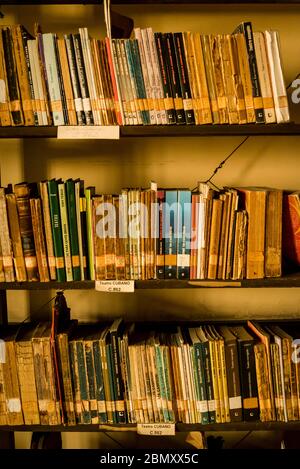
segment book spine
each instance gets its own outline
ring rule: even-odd
[[[108,375],[110,392],[111,399],[112,413],[113,423],[116,424],[118,423],[118,417],[116,407],[116,392],[117,394],[116,386],[116,382],[114,381],[113,364],[112,347],[111,343],[107,343],[106,346],[106,355],[108,371]]]
[[[208,270],[207,279],[216,279],[217,277],[218,258],[219,252],[219,244],[220,238],[221,222],[223,205],[223,201],[219,199],[214,199],[213,201],[211,221],[210,235],[209,254],[208,266]]]
[[[164,261],[165,252],[164,245],[165,241],[164,236],[163,213],[163,209],[165,198],[165,191],[159,190],[157,193],[157,206],[156,211],[157,223],[156,244],[157,244],[156,251],[156,277],[159,279],[164,279],[164,271],[165,259]]]
[[[209,97],[212,115],[212,122],[218,124],[220,121],[218,103],[217,99],[216,86],[212,56],[210,45],[210,35],[201,35],[202,48],[203,52],[203,56],[205,67]]]
[[[39,279],[37,261],[35,249],[33,232],[30,208],[30,190],[27,184],[14,185],[14,191],[16,196],[16,200],[19,220],[20,232],[27,275],[29,281],[38,281]]]
[[[156,47],[159,66],[162,84],[163,87],[164,105],[167,117],[167,124],[176,124],[176,118],[175,107],[170,85],[168,74],[168,70],[166,60],[166,53],[162,33],[155,33],[154,36]]]
[[[93,191],[89,188],[85,189],[86,205],[86,223],[87,238],[88,252],[88,256],[89,274],[90,280],[95,280],[94,254],[93,231],[93,222],[92,201]]]
[[[0,232],[0,240],[1,250],[3,258],[3,265],[5,280],[7,282],[12,282],[15,278],[14,274],[13,261],[13,253],[11,243],[9,230],[7,209],[6,202],[5,192],[4,188],[0,188],[0,217],[1,221]]]
[[[86,125],[93,125],[94,123],[93,115],[92,111],[89,91],[84,63],[82,48],[81,42],[79,34],[73,34],[72,37],[75,55],[78,76],[81,93],[82,99],[83,108],[85,116],[86,121]]]
[[[109,38],[105,38],[105,43],[107,55],[108,65],[110,73],[112,85],[113,95],[114,99],[116,116],[118,125],[121,125],[125,123],[124,118],[124,111],[122,105],[122,101],[121,97],[119,84],[117,78],[117,74],[116,67],[114,61],[112,49],[112,42]]]
[[[25,125],[31,126],[35,124],[34,114],[33,112],[31,96],[27,65],[25,55],[22,34],[20,25],[16,25],[11,27],[11,31],[12,43],[14,50],[16,67],[22,105],[24,116],[25,121]]]
[[[116,391],[116,415],[118,424],[126,423],[126,418],[124,398],[124,388],[122,380],[121,371],[120,355],[118,345],[118,337],[116,333],[112,331],[111,336],[111,342],[112,364],[112,368]]]
[[[191,224],[191,191],[178,190],[178,220],[177,227],[178,225],[177,248],[177,279],[189,279],[190,275],[190,268]]]
[[[42,214],[41,205],[41,199],[30,199],[31,216],[32,220],[34,239],[39,275],[40,280],[44,282],[50,281],[49,271],[48,266],[47,258],[46,245],[44,235],[44,230]]]
[[[18,376],[24,421],[25,425],[39,425],[40,421],[37,392],[36,387],[34,369],[34,361],[31,341],[24,342],[16,342],[16,353]]]
[[[47,76],[47,81],[49,94],[50,98],[50,102],[54,125],[64,125],[65,123],[64,115],[63,111],[61,90],[60,86],[57,62],[55,46],[55,38],[53,34],[49,33],[42,35],[43,47],[45,61],[45,65]]]
[[[163,213],[164,236],[165,242],[165,278],[168,279],[176,278],[177,268],[177,241],[176,237],[178,222],[177,191],[167,190],[165,192],[165,201]]]
[[[93,355],[95,371],[96,385],[96,395],[98,411],[98,415],[99,423],[102,424],[107,423],[107,417],[105,397],[104,382],[103,378],[102,365],[99,341],[93,341]]]
[[[61,97],[62,108],[64,120],[65,125],[69,125],[70,123],[69,119],[68,108],[65,89],[64,86],[62,71],[62,67],[58,46],[58,40],[56,35],[54,35],[53,40],[56,59],[57,66],[58,80]]]
[[[72,264],[72,260],[70,242],[69,229],[68,216],[66,195],[65,184],[62,182],[58,182],[58,192],[60,212],[61,224],[62,236],[64,256],[65,261],[66,277],[66,281],[72,281],[73,279]]]
[[[243,341],[239,345],[239,357],[240,369],[241,385],[242,393],[243,413],[243,417],[245,421],[254,421],[259,420],[259,409],[258,396],[256,375],[255,366],[255,362],[254,351],[252,342]]]
[[[82,409],[82,419],[81,423],[86,424],[91,424],[91,418],[90,401],[88,381],[87,374],[87,370],[84,349],[84,340],[76,340],[76,350],[78,366],[78,370],[80,393],[80,398]]]
[[[29,56],[28,41],[28,37],[29,35],[25,29],[21,26],[20,28],[21,28],[20,32],[22,37],[23,47],[23,53],[24,53],[27,70],[28,83],[30,92],[31,102],[32,112],[33,110],[34,125],[39,125],[38,102],[37,97],[35,94],[35,90],[33,81],[33,77],[34,71],[31,67],[30,57]]]
[[[173,33],[173,39],[174,45],[177,64],[178,76],[181,89],[181,94],[183,101],[183,107],[185,115],[185,120],[186,124],[195,125],[195,120],[190,83],[190,78],[189,78],[187,62],[184,48],[183,37],[183,33]]]
[[[201,418],[199,423],[204,424],[209,423],[209,418],[208,399],[206,382],[205,369],[205,363],[203,359],[204,358],[203,353],[203,344],[199,343],[194,344],[195,368],[195,373],[197,376],[199,388],[199,410]]]
[[[122,197],[118,195],[119,196],[113,196],[113,203],[115,211],[116,226],[115,233],[115,245],[116,245],[115,249],[116,279],[119,280],[126,280],[125,267],[125,247],[123,235],[123,231],[121,223],[122,211],[123,210],[122,205]]]
[[[176,124],[186,124],[183,102],[183,97],[180,84],[179,72],[177,64],[174,42],[174,37],[172,33],[165,33],[163,37],[165,48],[169,78],[174,103],[176,119]]]
[[[76,63],[76,59],[73,41],[72,39],[72,35],[65,35],[64,38],[67,54],[71,80],[72,84],[72,88],[74,97],[74,102],[78,124],[79,125],[84,125],[86,122],[81,93],[77,68]]]
[[[77,210],[75,196],[75,182],[72,180],[67,180],[65,184],[66,195],[67,201],[67,206],[68,220],[70,235],[70,241],[71,251],[72,263],[73,281],[80,281],[81,279],[80,261],[79,250],[79,244],[77,224]]]
[[[136,86],[138,94],[138,98],[139,108],[141,112],[143,124],[146,125],[150,124],[150,117],[148,104],[146,91],[141,62],[141,59],[139,51],[138,43],[136,39],[129,41],[132,54],[133,61],[135,72]]]
[[[69,352],[68,347],[68,338],[67,334],[62,333],[57,336],[57,345],[59,361],[59,369],[61,378],[63,394],[63,404],[64,412],[68,425],[75,425],[76,421],[74,403],[72,384],[71,368]]]
[[[100,349],[101,361],[103,377],[104,392],[105,400],[105,404],[107,416],[107,423],[111,424],[116,423],[114,421],[114,417],[113,408],[114,410],[113,401],[113,395],[111,391],[110,378],[110,370],[108,360],[107,351],[104,339],[100,339]]]
[[[48,181],[48,192],[50,212],[53,242],[55,258],[56,273],[56,277],[58,281],[66,281],[66,276],[63,244],[62,231],[61,218],[59,206],[58,186],[57,181],[53,180]]]
[[[76,348],[76,341],[69,341],[69,351],[70,365],[72,384],[72,389],[74,401],[74,406],[76,419],[76,423],[82,424],[82,414],[83,410],[81,401],[80,388],[79,376],[78,367],[78,362]]]
[[[2,364],[3,379],[5,403],[7,419],[7,424],[12,426],[15,425],[23,425],[24,423],[23,417],[19,383],[18,379],[16,349],[15,343],[12,339],[11,341],[5,341],[5,350],[6,358],[5,363]]]
[[[85,197],[80,197],[80,216],[81,230],[82,250],[83,262],[83,267],[84,279],[88,279],[88,272],[90,271],[89,266],[88,246],[87,229],[87,202]]]
[[[256,57],[252,26],[251,22],[244,22],[238,29],[238,31],[244,34],[246,40],[246,44],[248,55],[249,66],[252,85],[252,90],[254,105],[255,115],[257,123],[265,123],[263,105],[260,86],[257,64]]]
[[[27,281],[27,276],[24,258],[23,251],[21,236],[20,232],[19,219],[17,209],[17,205],[16,198],[15,194],[7,194],[6,196],[8,217],[9,225],[9,230],[12,243],[13,255],[13,260],[15,271],[17,281]]]
[[[7,79],[7,75],[5,62],[4,49],[3,39],[2,34],[3,36],[3,30],[0,30],[0,78],[2,85],[1,93],[0,114],[0,126],[9,126],[13,125],[13,123],[10,111],[9,100],[9,85]]]
[[[225,342],[225,358],[227,375],[228,391],[230,414],[230,419],[232,422],[237,421],[242,421],[242,401],[240,379],[239,371],[238,354],[237,346],[236,342]]]
[[[207,394],[208,409],[209,417],[209,423],[216,423],[216,407],[214,389],[213,384],[212,373],[212,369],[210,361],[210,348],[208,342],[204,342],[202,345],[202,354],[204,366],[205,379]]]
[[[84,341],[85,360],[86,364],[86,370],[87,378],[89,393],[89,402],[91,418],[91,424],[95,424],[99,423],[98,412],[98,407],[96,395],[96,381],[94,364],[93,355],[93,345],[92,341]]]
[[[9,95],[9,106],[12,118],[13,124],[16,125],[24,125],[24,120],[21,103],[21,99],[19,87],[17,79],[17,73],[12,40],[11,35],[11,31],[7,28],[3,28],[2,33],[3,45],[7,79]]]

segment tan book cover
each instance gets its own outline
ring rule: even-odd
[[[239,68],[242,86],[243,86],[244,97],[246,110],[247,120],[248,123],[255,123],[255,118],[254,103],[252,91],[252,84],[250,71],[248,57],[246,42],[244,34],[240,33],[237,33],[233,35],[237,47],[239,64]]]
[[[25,425],[40,425],[40,416],[39,411],[37,391],[35,378],[34,361],[34,356],[32,346],[32,339],[36,330],[36,325],[30,324],[23,324],[16,338],[15,345],[18,376],[24,421]]]

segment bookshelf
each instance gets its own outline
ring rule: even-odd
[[[120,127],[120,138],[124,138],[131,137],[135,138],[142,137],[191,137],[226,136],[230,137],[235,136],[300,136],[300,124],[296,123],[289,123],[287,124],[259,124],[237,125],[233,124],[227,125],[193,125],[155,126],[151,125],[147,126],[124,126]],[[0,127],[0,138],[57,138],[57,127],[49,126],[29,127],[21,126],[19,127]]]
[[[151,137],[159,139],[163,137],[211,137],[268,136],[295,137],[300,136],[300,124],[296,123],[277,125],[213,125],[191,126],[139,126],[126,126],[120,128],[120,139]],[[135,289],[140,290],[173,290],[213,288],[245,289],[252,288],[300,288],[300,274],[291,274],[279,278],[252,280],[230,281],[211,281],[207,280],[199,281],[164,280],[135,281]],[[91,290],[95,289],[95,283],[91,281],[82,282],[48,282],[0,283],[0,324],[8,321],[6,295],[7,291],[19,290],[38,291],[54,289],[59,290]],[[242,422],[238,423],[207,425],[191,425],[177,424],[175,429],[179,432],[198,431],[255,431],[300,430],[300,422],[291,422],[287,423],[275,422],[264,423],[260,422]],[[257,5],[300,5],[300,0],[279,1],[275,0],[240,0],[146,0],[112,0],[112,4],[119,5],[133,5],[137,4],[154,5],[224,5],[228,4],[237,5],[247,4],[251,9]],[[13,128],[0,128],[0,139],[57,139],[57,127],[15,127]],[[105,428],[98,425],[77,425],[73,427],[55,426],[32,426],[0,427],[0,432],[46,431],[79,432],[119,431],[121,427],[105,425]],[[50,0],[41,2],[29,1],[16,1],[2,0],[1,5],[82,5],[98,5],[100,0],[86,0],[60,1]],[[129,431],[136,431],[136,427],[132,425],[121,426]]]

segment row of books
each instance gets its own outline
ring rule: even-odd
[[[84,187],[84,181],[69,179],[65,181],[54,179],[37,183],[22,183],[0,189],[0,212],[1,216],[0,237],[0,282],[42,281],[128,280],[173,279],[250,279],[281,276],[284,258],[286,266],[300,267],[300,245],[298,233],[300,225],[299,192],[286,193],[278,189],[252,187],[215,189],[206,183],[198,183],[198,190],[178,189],[159,189],[153,181],[148,189],[123,189],[121,194],[96,194],[94,186]]]
[[[278,33],[274,31],[253,32],[251,21],[241,24],[232,34],[204,35],[189,32],[169,33],[154,33],[152,28],[135,28],[133,39],[90,39],[87,28],[80,28],[78,33],[65,35],[61,39],[52,33],[42,33],[37,25],[34,37],[21,24],[0,28],[0,77],[1,83],[0,126],[23,125],[107,125],[214,124],[277,123],[289,121],[289,110],[280,57]]]
[[[1,346],[0,377],[0,425],[51,425],[148,423],[173,422],[209,424],[248,421],[294,421],[300,419],[300,406],[299,323],[261,324],[251,321],[241,325],[224,325],[204,324],[191,326],[138,324],[125,324],[120,318],[109,324],[78,324],[75,320],[65,323],[59,329],[53,341],[53,331],[50,322],[0,328]]]

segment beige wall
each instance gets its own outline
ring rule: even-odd
[[[156,180],[159,186],[185,186],[193,188],[199,180],[207,179],[215,167],[242,139],[233,137],[205,138],[128,139],[117,142],[60,142],[52,140],[0,141],[0,155],[2,184],[24,180],[37,181],[47,177],[80,177],[85,179],[86,185],[96,185],[98,192],[117,192],[124,186],[147,186],[150,180]],[[86,319],[109,318],[121,315],[129,319],[183,319],[238,317],[238,318],[261,317],[299,316],[300,306],[300,290],[296,289],[239,289],[215,290],[201,289],[192,291],[138,291],[134,294],[102,294],[91,291],[67,292],[66,296],[71,307],[73,317]],[[144,27],[151,25],[158,31],[192,30],[207,33],[232,32],[239,22],[251,19],[256,30],[271,28],[280,30],[284,69],[287,84],[300,70],[299,33],[300,8],[296,6],[228,6],[205,7],[143,6],[114,7],[118,11],[133,17],[137,26]],[[293,189],[300,187],[299,145],[300,139],[295,137],[252,137],[231,159],[215,179],[216,185],[262,185]],[[88,6],[41,7],[1,8],[6,15],[0,23],[22,22],[32,32],[34,20],[42,25],[44,32],[71,32],[82,26],[88,26],[92,35],[104,37],[102,7]],[[56,292],[10,292],[9,297],[9,308],[10,320],[22,320],[30,311],[33,316],[45,317],[49,312],[49,305],[43,306]],[[103,435],[72,434],[64,436],[64,447],[109,447],[108,439]],[[17,443],[20,448],[28,445],[28,434],[18,435]],[[135,436],[131,435],[128,444],[136,444]],[[295,105],[292,113],[299,113]],[[120,440],[124,444],[124,434]]]

